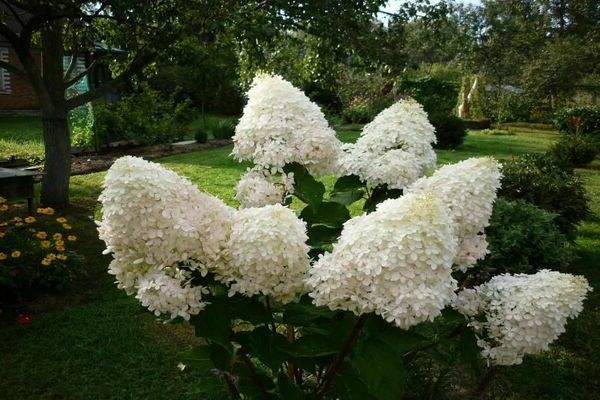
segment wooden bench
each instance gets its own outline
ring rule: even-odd
[[[34,177],[42,175],[42,173],[38,172],[5,168],[0,168],[0,195],[8,199],[13,198],[27,198],[29,214],[33,214],[34,182]]]

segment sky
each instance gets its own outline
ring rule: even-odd
[[[398,11],[399,5],[411,0],[389,0],[386,5],[386,6],[382,8],[382,10],[393,13]],[[481,4],[481,0],[457,0],[460,2],[468,4],[472,4],[479,5]],[[384,17],[386,16],[381,15],[379,18],[385,21],[389,18]],[[431,0],[432,3],[436,3],[440,1],[438,0]]]

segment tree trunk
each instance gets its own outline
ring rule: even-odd
[[[63,207],[68,205],[69,201],[69,180],[71,169],[71,152],[70,137],[67,122],[67,113],[65,109],[61,112],[54,112],[50,114],[42,113],[43,133],[45,152],[45,159],[44,170],[45,174],[42,179],[41,202],[45,205],[56,207]]]
[[[42,103],[42,112],[43,134],[45,149],[45,161],[44,170],[45,174],[42,180],[41,200],[43,204],[55,207],[63,207],[69,204],[69,182],[71,167],[71,153],[70,138],[67,121],[67,114],[68,110],[66,105],[63,60],[64,51],[63,40],[63,23],[59,21],[52,21],[41,32],[41,38],[43,54],[42,59],[42,77],[51,99],[48,104]]]

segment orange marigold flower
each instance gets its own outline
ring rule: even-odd
[[[21,252],[17,250],[16,250],[12,252],[11,255],[12,258],[19,258],[21,256]]]

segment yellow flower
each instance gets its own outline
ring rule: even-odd
[[[67,219],[63,217],[60,217],[56,219],[57,222],[61,224],[63,224],[67,222]]]
[[[24,225],[23,224],[22,222],[18,222],[14,224],[16,225],[15,226],[19,227]]]
[[[11,255],[12,258],[19,258],[21,256],[21,252],[17,250],[16,250],[12,252]]]
[[[40,231],[35,234],[35,236],[36,238],[41,239],[42,239],[42,240],[47,238],[47,233],[42,231]]]
[[[68,235],[67,240],[70,241],[76,241],[77,239],[78,238],[74,235]]]
[[[64,224],[62,225],[64,229],[68,230],[72,229],[71,225],[67,224]]]
[[[48,208],[37,208],[37,212],[40,214],[45,215],[53,215],[55,210],[50,207],[46,207]]]
[[[0,253],[0,260],[4,260],[8,257],[7,256],[5,253],[1,252]]]
[[[0,196],[0,204],[3,203],[7,202],[6,201],[6,199],[4,197]]]
[[[46,257],[47,259],[52,260],[56,259],[56,254],[52,253],[48,254]]]
[[[49,266],[51,264],[51,260],[50,260],[46,258],[44,258],[41,262],[42,265]]]
[[[25,222],[28,223],[32,223],[36,222],[36,221],[35,217],[31,216],[29,216],[25,218]]]
[[[51,244],[51,242],[46,240],[41,242],[41,247],[45,249],[49,248]]]
[[[13,220],[15,222],[21,222],[23,219],[19,217],[14,217]]]
[[[55,257],[59,260],[62,260],[63,261],[67,259],[67,256],[63,254],[59,254]]]
[[[0,232],[0,238],[4,237],[5,235],[5,233],[4,232]]]
[[[8,205],[4,204],[3,204],[1,205],[0,206],[0,211],[7,211],[9,209]]]
[[[53,235],[53,239],[56,241],[61,240],[62,238],[62,234],[60,233],[56,233]]]
[[[65,251],[65,247],[61,245],[59,246],[58,244],[55,248],[56,250],[60,252],[64,252]]]
[[[60,240],[56,240],[55,243],[56,246],[64,246],[64,241]]]
[[[1,226],[3,227],[9,225],[5,222],[1,222],[0,225]]]

